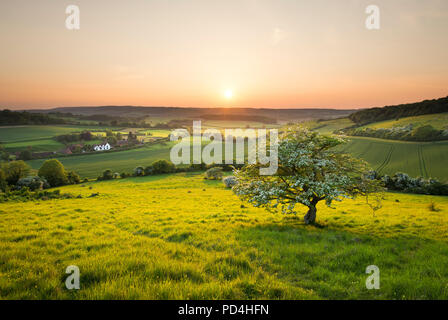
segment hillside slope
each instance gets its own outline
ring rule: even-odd
[[[387,106],[380,108],[372,108],[358,111],[350,115],[349,118],[358,125],[364,125],[370,123],[393,119],[398,119],[403,117],[418,116],[418,115],[431,114],[448,112],[448,97],[438,99],[426,100],[421,102],[397,105],[395,106]]]
[[[201,175],[177,174],[127,179],[64,187],[60,191],[80,195],[82,199],[73,199],[0,204],[0,296],[4,299],[319,299],[447,299],[448,257],[448,198],[387,193],[382,208],[374,217],[363,199],[343,201],[331,209],[319,204],[318,221],[323,227],[304,226],[301,218],[306,208],[298,208],[300,218],[286,217],[242,204],[235,195],[220,182],[205,181]],[[381,290],[366,290],[366,265],[378,265],[381,271]],[[67,276],[65,270],[70,264],[80,267],[80,290],[66,290],[64,283]],[[442,211],[432,212],[426,207],[433,200]],[[100,193],[97,197],[87,198],[91,193]]]

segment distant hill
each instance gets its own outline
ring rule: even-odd
[[[391,106],[387,106],[380,108],[373,108],[361,110],[353,113],[348,117],[359,126],[386,120],[399,119],[405,117],[448,112],[448,97],[439,99],[427,100],[421,102]]]
[[[6,109],[4,110],[0,110],[0,126],[9,125],[39,125],[60,124],[64,124],[69,123],[63,119],[59,118],[52,117],[47,114],[39,113],[34,113],[23,111],[24,112],[11,111]]]
[[[189,119],[212,118],[217,119],[221,116],[225,119],[234,119],[243,116],[245,121],[262,117],[264,118],[264,122],[272,120],[277,121],[309,120],[316,119],[330,119],[346,117],[353,113],[356,110],[320,109],[268,109],[246,108],[192,108],[170,107],[151,107],[129,106],[94,106],[90,107],[63,107],[51,109],[29,110],[29,112],[52,113],[57,112],[88,116],[91,115],[101,115],[131,117],[139,118],[143,116],[150,117],[163,117],[175,119],[180,119],[191,118]]]

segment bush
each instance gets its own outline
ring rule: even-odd
[[[30,176],[28,177],[22,178],[17,182],[17,186],[19,190],[25,187],[32,191],[39,190],[41,190],[45,188],[49,188],[50,186],[46,180],[45,179],[38,176]]]
[[[238,182],[236,178],[237,177],[232,176],[228,176],[228,177],[223,178],[223,183],[225,184],[226,188],[231,188],[237,184]]]
[[[18,180],[27,176],[30,170],[30,168],[24,161],[20,160],[18,161],[13,161],[2,165],[2,170],[4,173],[6,182],[10,185],[15,185],[18,181]]]
[[[25,150],[21,152],[20,153],[18,157],[20,160],[31,160],[32,158],[32,152],[29,150]]]
[[[121,179],[122,178],[126,178],[130,176],[130,174],[124,172],[120,174]]]
[[[418,194],[439,195],[448,195],[448,184],[441,183],[440,181],[433,179],[425,179],[422,177],[412,178],[408,175],[404,173],[397,173],[392,177],[386,175],[381,178],[385,186],[388,190],[397,191],[401,191],[405,192]]]
[[[133,175],[136,176],[143,176],[144,174],[144,168],[141,166],[139,166],[135,168],[134,171]]]
[[[31,192],[28,187],[23,187],[19,190],[9,191],[4,194],[0,194],[0,202],[15,201],[22,201],[39,200],[62,199],[70,199],[75,198],[75,196],[67,193],[61,194],[60,190],[48,191],[47,190],[41,191]]]
[[[207,170],[204,175],[205,177],[205,179],[212,180],[218,180],[222,179],[223,175],[222,168],[220,167],[214,167],[212,168]]]
[[[205,163],[202,163],[198,164],[191,164],[189,167],[190,171],[202,171],[207,169],[207,165]]]
[[[102,180],[109,180],[113,179],[113,174],[111,170],[109,169],[108,169],[104,171],[102,175]]]
[[[144,175],[149,175],[153,174],[154,170],[155,169],[151,166],[147,166],[144,170]]]
[[[6,175],[5,174],[3,170],[3,169],[0,168],[0,191],[5,191],[7,187]]]
[[[165,160],[157,160],[159,161],[155,161],[152,165],[154,174],[159,174],[170,173],[174,172],[176,168],[174,164],[172,162]]]
[[[80,177],[76,172],[72,171],[71,171],[67,173],[67,179],[69,184],[79,184],[81,182],[81,178]]]
[[[46,179],[52,188],[53,187],[64,185],[68,183],[68,179],[63,165],[56,159],[52,159],[50,160],[46,160],[41,167],[38,172],[38,176]]]

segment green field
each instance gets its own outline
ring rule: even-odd
[[[392,175],[398,172],[404,172],[414,177],[421,176],[426,178],[433,177],[448,182],[448,170],[446,170],[446,164],[448,160],[448,142],[420,143],[384,140],[372,138],[356,137],[350,137],[348,143],[340,146],[339,150],[349,153],[356,157],[360,157],[368,162],[372,168],[382,174]],[[161,145],[153,145],[125,151],[63,157],[58,158],[67,169],[76,171],[83,177],[94,178],[101,174],[105,169],[110,169],[115,172],[131,172],[137,166],[146,166],[159,159],[169,159],[170,151],[173,143],[168,143]],[[45,159],[27,161],[33,169],[39,169]]]
[[[397,172],[405,172],[415,177],[419,176],[436,178],[448,182],[448,170],[444,169],[448,158],[448,142],[419,143],[374,139],[376,138],[351,137],[349,143],[341,147],[343,151],[348,152],[369,162],[374,169],[383,174],[393,174]],[[169,159],[169,152],[172,144],[153,146],[147,146],[143,148],[118,152],[102,153],[91,155],[81,155],[59,158],[67,169],[77,171],[81,176],[91,178],[97,177],[106,169],[110,169],[116,172],[130,172],[137,166],[141,165],[146,166],[159,159]],[[30,146],[33,152],[50,151],[58,151],[63,149],[64,145],[52,139],[55,135],[81,131],[90,128],[81,126],[22,126],[18,127],[1,127],[0,132],[3,145],[7,151],[12,152],[24,150]],[[334,120],[306,122],[304,125],[321,133],[330,134],[334,131],[354,124],[348,118]],[[138,133],[151,133],[153,137],[167,137],[171,130],[146,129],[135,128]],[[29,162],[33,169],[38,169],[45,160],[33,160]],[[237,127],[238,122],[230,122],[222,121],[220,125],[224,127]],[[433,119],[438,119],[433,115],[412,118]],[[96,127],[96,134],[104,134],[101,128]],[[446,114],[439,114],[438,117],[446,117]],[[123,134],[128,133],[123,129]]]
[[[95,127],[83,126],[54,126],[50,125],[48,126],[18,126],[0,127],[0,142],[5,143],[22,142],[38,140],[43,139],[49,139],[54,137],[58,135],[66,134],[74,132],[80,132],[84,130],[100,130],[105,128],[94,126]]]
[[[421,143],[398,141],[394,141],[371,138],[357,137],[350,137],[348,143],[340,147],[341,151],[349,153],[365,160],[372,166],[372,168],[382,174],[387,174],[391,175],[397,172],[405,172],[414,177],[421,176],[427,178],[431,177],[440,179],[443,181],[448,181],[448,171],[445,166],[448,160],[448,142],[437,142]]]
[[[9,152],[23,151],[29,148],[34,152],[58,151],[64,148],[65,145],[55,140],[51,139],[38,139],[30,141],[30,140],[19,142],[12,142],[4,144],[3,147]]]
[[[392,175],[398,172],[404,172],[414,177],[421,176],[427,178],[436,178],[444,181],[448,181],[448,171],[445,166],[448,160],[448,141],[438,142],[411,142],[392,140],[388,140],[364,137],[348,137],[349,142],[338,149],[368,161],[372,168],[382,174],[387,174]],[[397,121],[387,121],[374,123],[367,126],[374,128],[388,128],[394,126],[404,126],[412,122],[417,126],[430,124],[437,128],[441,129],[447,126],[448,120],[448,113],[442,113],[413,117],[403,118]],[[315,122],[317,121],[303,123],[306,127],[324,134],[330,134],[337,130],[353,125],[354,123],[347,118]]]
[[[10,152],[22,151],[31,148],[32,152],[50,152],[64,150],[65,145],[53,139],[56,136],[76,132],[80,132],[84,130],[100,130],[105,128],[98,127],[78,126],[10,126],[8,127],[0,127],[0,141],[5,149]],[[90,143],[94,143],[97,141],[93,141]]]
[[[58,158],[67,170],[74,170],[82,177],[95,178],[102,174],[103,171],[107,169],[120,173],[124,172],[131,173],[135,167],[140,165],[147,166],[160,159],[169,159],[170,149],[172,145],[171,143],[147,146],[140,148],[123,151],[92,154],[63,157]],[[45,159],[27,161],[33,169],[39,169]]]
[[[435,128],[440,130],[443,129],[448,129],[448,113],[441,113],[437,114],[432,114],[410,117],[401,118],[397,120],[391,120],[378,122],[361,127],[362,129],[367,127],[377,129],[382,128],[403,127],[412,124],[416,127],[427,125],[431,125]]]
[[[362,137],[349,137],[349,143],[339,149],[369,162],[372,168],[383,174],[393,174],[397,172],[405,172],[413,176],[419,176],[436,178],[444,181],[448,181],[448,171],[444,168],[448,158],[448,142],[420,143],[386,140]],[[98,176],[106,167],[118,172],[131,172],[137,165],[147,165],[160,158],[169,159],[169,151],[172,144],[167,145],[151,146],[144,148],[111,153],[103,153],[92,155],[81,155],[70,157],[60,157],[61,162],[69,169],[77,171],[82,176],[92,178]],[[21,126],[17,127],[0,127],[1,140],[7,143],[3,145],[7,151],[12,152],[24,150],[30,146],[34,152],[47,151],[58,151],[63,149],[64,145],[52,139],[56,135],[72,132],[77,132],[90,128],[79,126]],[[304,126],[324,134],[330,134],[334,131],[354,124],[348,118],[332,120],[305,122]],[[377,127],[387,127],[396,122],[404,123],[416,123],[415,119],[419,119],[420,123],[430,121],[434,126],[440,117],[440,123],[446,123],[447,114],[440,114],[406,118],[395,121],[388,121],[370,125]],[[151,137],[167,137],[171,130],[145,129],[134,128],[133,130],[139,133],[151,133]],[[215,121],[214,125],[219,124],[224,127],[237,127],[238,122]],[[44,160],[34,160],[29,162],[33,169],[38,169]],[[104,131],[95,131],[96,135],[105,135]],[[98,143],[101,141],[96,139],[93,143]],[[123,134],[128,133],[123,128]]]
[[[62,192],[83,195],[83,199],[72,199],[0,204],[0,298],[6,299],[292,299],[448,299],[448,197],[410,195],[389,193],[385,195],[384,207],[373,216],[363,199],[345,201],[335,204],[336,210],[319,205],[318,220],[322,227],[305,226],[301,220],[306,208],[299,209],[298,218],[271,213],[242,204],[236,196],[219,181],[211,182],[203,179],[201,175],[176,174],[91,183],[60,188]],[[70,265],[79,266],[81,290],[65,290],[65,268]],[[381,269],[381,290],[366,290],[366,266],[373,265]],[[434,213],[427,208],[430,201],[434,201],[441,210]],[[87,198],[91,193],[98,193],[99,197]]]
[[[303,126],[315,131],[317,131],[323,134],[333,134],[334,132],[335,131],[343,129],[354,125],[354,122],[347,118],[340,118],[342,119],[337,119],[321,121],[308,121],[303,123]]]

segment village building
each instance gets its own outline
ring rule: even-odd
[[[107,143],[103,144],[96,145],[92,148],[96,151],[106,151],[111,149],[111,147],[109,143]]]

